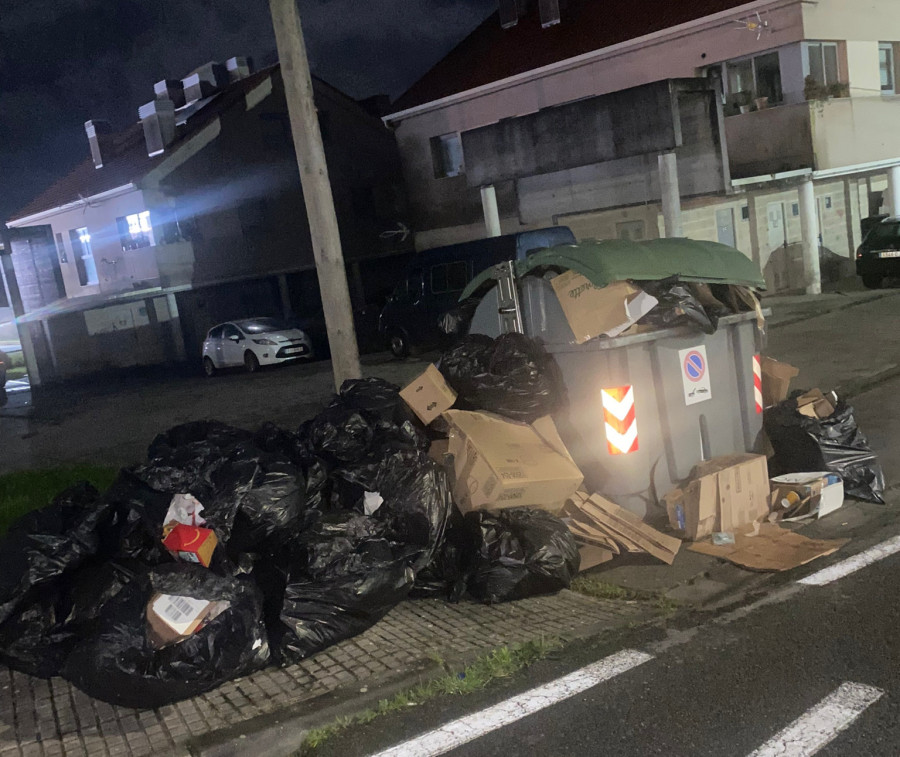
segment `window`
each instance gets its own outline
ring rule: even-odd
[[[228,339],[235,338],[235,337],[239,340],[243,338],[240,332],[236,326],[230,324],[226,324],[223,329],[223,338]]]
[[[638,241],[646,239],[645,233],[645,222],[641,220],[621,222],[616,224],[616,238],[634,241]]]
[[[219,339],[223,338],[224,326],[219,326],[210,330],[208,337],[210,339]]]
[[[742,220],[749,220],[750,217],[749,206],[744,205],[741,209],[741,216]]]
[[[459,176],[464,173],[463,155],[461,139],[459,133],[453,133],[431,138],[431,145],[432,155],[435,177],[438,178]]]
[[[64,264],[68,263],[68,259],[66,249],[64,243],[63,237],[61,232],[57,232],[55,236],[58,253],[60,262]]]
[[[756,97],[767,97],[770,104],[783,101],[783,95],[780,68],[779,56],[777,52],[756,56],[753,60],[755,72],[756,92]]]
[[[68,231],[72,248],[79,280],[81,286],[97,285],[99,282],[91,245],[91,237],[86,226]]]
[[[882,94],[891,95],[896,94],[896,75],[894,57],[894,47],[892,43],[879,43],[879,65],[881,90]]]
[[[452,263],[433,266],[431,269],[431,290],[434,294],[463,291],[468,282],[468,265],[464,260]]]
[[[807,75],[811,76],[817,83],[827,86],[839,82],[838,50],[835,42],[814,42],[806,44],[807,53],[806,60]]]
[[[728,88],[729,93],[736,94],[740,92],[748,92],[752,93],[754,90],[754,81],[752,60],[747,60],[739,61],[726,64]]]
[[[783,102],[783,94],[779,53],[774,51],[748,58],[726,62],[720,66],[724,74],[724,87],[725,103],[732,102],[735,106],[750,105],[750,98],[766,97],[771,104]],[[721,78],[721,74],[710,78]]]
[[[154,242],[149,210],[117,218],[117,225],[122,249],[127,251],[152,246]]]
[[[795,217],[799,216],[799,204],[797,203],[792,203],[791,209],[791,213],[793,217]]]

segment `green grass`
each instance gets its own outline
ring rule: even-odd
[[[101,491],[105,490],[113,481],[117,473],[117,469],[90,465],[74,465],[61,467],[11,473],[0,476],[0,535],[4,534],[12,523],[27,512],[45,506],[62,490],[80,481],[87,480]]]
[[[570,589],[586,596],[598,599],[629,601],[641,601],[655,604],[661,614],[668,616],[672,615],[678,608],[677,602],[659,593],[629,589],[604,582],[595,576],[587,575],[579,575],[572,581]]]
[[[419,705],[441,696],[459,696],[483,689],[496,679],[506,678],[544,658],[562,645],[560,639],[542,639],[501,647],[479,657],[460,672],[454,673],[438,658],[434,658],[446,669],[446,673],[387,699],[382,700],[374,707],[356,715],[338,718],[326,726],[310,731],[300,754],[307,755],[325,741],[351,726],[369,723],[381,716]]]

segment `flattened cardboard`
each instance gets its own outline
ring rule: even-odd
[[[604,287],[597,287],[581,274],[575,271],[568,271],[552,279],[551,284],[557,296],[564,314],[571,328],[577,345],[601,335],[616,337],[634,324],[657,304],[657,300],[634,285],[626,281],[613,282]]]
[[[825,396],[819,389],[813,389],[797,398],[797,404],[798,410],[801,414],[812,418],[823,419],[832,415],[835,411],[835,407],[830,398]]]
[[[528,506],[558,512],[583,481],[583,475],[567,453],[563,455],[557,448],[565,449],[551,421],[542,419],[535,426],[513,422],[492,414],[466,411],[449,410],[444,415],[451,427],[448,450],[454,457],[454,500],[463,513],[478,509],[499,509],[509,507]]]
[[[782,362],[763,356],[761,360],[761,374],[763,401],[765,408],[774,405],[786,399],[789,395],[791,380],[799,374],[799,369],[787,363]]]
[[[833,553],[847,543],[848,539],[826,540],[813,540],[795,532],[770,523],[761,523],[757,533],[755,526],[745,525],[735,532],[735,544],[717,546],[708,541],[694,543],[689,548],[696,552],[727,560],[741,567],[751,570],[768,572],[790,570],[813,560]]]
[[[594,494],[588,499],[583,508],[588,514],[600,522],[603,527],[608,528],[622,535],[642,550],[668,564],[672,564],[681,544],[681,540],[664,534],[646,524],[634,514],[597,494]]]
[[[766,459],[763,455],[741,454],[715,458],[695,466],[688,484],[682,488],[674,490],[663,497],[672,527],[683,532],[689,540],[697,540],[716,532],[734,531],[739,526],[764,518],[768,515],[770,489]]]
[[[400,391],[400,396],[424,424],[428,425],[444,412],[452,407],[456,400],[457,396],[453,389],[448,385],[439,370],[433,365],[429,365],[425,371]]]
[[[614,553],[602,547],[583,544],[579,546],[580,562],[579,572],[583,572],[613,559]]]

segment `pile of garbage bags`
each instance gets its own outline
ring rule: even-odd
[[[804,393],[798,389],[787,399],[765,410],[764,428],[775,453],[771,463],[774,475],[789,473],[828,471],[840,475],[843,480],[845,495],[877,504],[884,504],[883,496],[885,483],[883,471],[863,432],[858,427],[852,407],[839,397],[832,413],[824,418],[812,417],[799,413],[796,398]]]
[[[152,440],[146,461],[123,471],[105,494],[84,483],[59,494],[49,505],[20,519],[0,542],[0,661],[17,670],[41,677],[62,676],[90,695],[117,705],[148,708],[191,697],[270,664],[291,664],[367,629],[409,595],[457,599],[467,591],[478,601],[497,602],[565,588],[578,569],[578,549],[564,525],[552,515],[523,508],[464,516],[454,507],[446,468],[428,457],[429,435],[400,398],[399,388],[379,379],[347,381],[329,406],[294,432],[267,424],[254,433],[209,420],[174,427]],[[560,399],[541,355],[524,342],[498,342],[477,355],[478,376],[500,376],[524,388],[520,395],[496,379],[476,380],[459,352],[454,358],[460,382],[468,380],[474,403],[497,402],[515,418],[540,414]],[[207,547],[173,546],[162,536],[184,528]]]

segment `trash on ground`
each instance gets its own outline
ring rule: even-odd
[[[699,541],[690,545],[689,550],[726,560],[746,569],[757,571],[786,571],[803,565],[813,560],[833,553],[846,544],[848,539],[825,540],[811,539],[800,534],[772,523],[756,523],[742,526],[735,531],[733,544],[716,545],[709,541]]]
[[[801,414],[811,418],[824,419],[829,417],[834,413],[837,400],[836,396],[833,391],[827,396],[822,393],[820,389],[813,389],[796,397],[798,412]]]
[[[568,587],[579,570],[580,556],[578,546],[565,524],[557,517],[548,512],[530,508],[516,507],[492,512],[481,510],[470,512],[464,518],[472,543],[472,564],[469,572],[468,589],[474,597],[486,603],[494,603],[554,592]]]
[[[820,518],[842,507],[844,496],[843,482],[839,475],[826,472],[792,473],[775,477],[770,480],[771,491],[770,506],[772,513],[769,520],[795,521],[811,518]]]
[[[761,369],[762,391],[764,407],[769,407],[785,400],[789,396],[791,380],[799,374],[799,369],[787,363],[778,361],[770,357],[762,356],[761,361]]]
[[[608,551],[611,559],[613,555],[624,553],[647,553],[667,564],[672,564],[681,545],[681,540],[662,533],[643,522],[637,515],[596,494],[589,495],[579,490],[568,500],[563,512],[566,524],[576,540],[583,545]]]
[[[212,620],[229,607],[229,603],[225,601],[213,601],[206,599],[197,599],[189,596],[155,593],[149,600],[146,612],[149,629],[148,635],[152,645],[158,648],[183,640],[198,630],[206,623]]]
[[[866,438],[857,425],[852,407],[841,398],[837,398],[833,413],[824,418],[804,416],[798,409],[797,398],[803,392],[795,392],[791,397],[765,410],[764,429],[774,451],[771,461],[773,474],[827,471],[840,475],[844,483],[844,495],[866,501],[883,504],[884,476],[882,469]]]
[[[400,395],[424,425],[428,425],[445,411],[451,408],[456,400],[457,395],[448,384],[438,369],[433,365],[429,365],[424,372],[400,391]]]
[[[733,532],[738,527],[766,517],[769,512],[769,477],[765,455],[739,454],[719,457],[696,465],[685,484],[663,496],[672,529],[683,533],[688,540],[695,541],[717,532]]]
[[[484,335],[469,335],[443,354],[438,364],[439,369],[458,396],[455,407],[462,410],[476,410],[493,412],[511,419],[530,423],[559,409],[564,404],[564,389],[557,364],[535,340],[518,333],[501,334],[496,340]]]
[[[168,510],[164,518],[163,536],[165,537],[176,525],[181,524],[191,526],[204,526],[206,522],[202,515],[203,506],[196,498],[189,494],[177,493],[173,497]]]
[[[567,321],[573,332],[576,344],[581,344],[601,335],[616,338],[645,315],[657,304],[657,300],[632,283],[626,281],[614,282],[602,288],[594,285],[583,275],[575,271],[569,271],[552,279],[551,283]]]
[[[208,568],[211,563],[213,554],[218,542],[214,531],[203,527],[185,525],[177,522],[169,531],[163,540],[163,544],[170,554],[182,561],[196,563]]]
[[[735,535],[731,532],[713,532],[711,539],[712,544],[717,546],[730,545],[735,544]]]
[[[472,510],[528,506],[558,512],[566,500],[582,483],[584,477],[566,450],[551,417],[541,418],[531,425],[513,422],[493,414],[455,410],[449,410],[444,414],[450,425],[449,451],[454,457],[454,501],[464,514]]]

